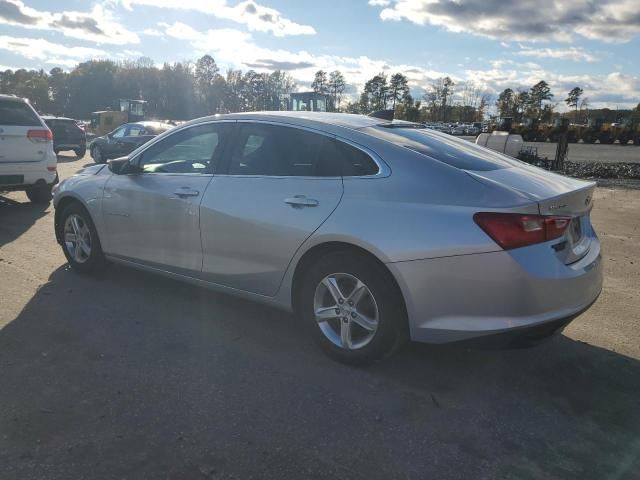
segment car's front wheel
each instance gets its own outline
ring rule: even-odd
[[[93,223],[86,209],[77,203],[73,203],[65,207],[60,217],[60,223],[57,225],[60,230],[58,235],[62,242],[62,248],[66,258],[73,269],[82,273],[92,273],[101,270],[104,265],[104,258],[97,232]]]
[[[368,256],[355,251],[346,250],[332,253],[322,257],[309,268],[304,276],[298,306],[306,324],[320,347],[332,357],[344,363],[362,365],[371,363],[390,353],[406,336],[406,314],[401,295],[394,280],[384,266]]]
[[[81,158],[85,156],[86,152],[86,146],[74,150],[74,152],[78,158]]]
[[[100,164],[104,163],[106,160],[102,151],[99,146],[92,147],[91,154],[91,155],[95,162],[95,163]]]

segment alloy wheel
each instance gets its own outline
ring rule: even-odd
[[[91,254],[91,235],[89,227],[82,217],[77,214],[72,214],[67,217],[64,226],[64,242],[67,250],[74,261],[80,264],[85,263],[89,258]]]
[[[378,330],[379,320],[379,310],[372,292],[363,282],[353,275],[345,273],[335,273],[325,277],[316,287],[314,298],[314,315],[320,329],[327,339],[338,347],[349,350],[361,349],[370,343]]]

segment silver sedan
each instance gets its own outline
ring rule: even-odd
[[[345,363],[366,363],[388,354],[406,338],[431,344],[477,339],[506,340],[544,337],[558,330],[595,301],[602,288],[601,246],[590,221],[595,184],[551,173],[416,124],[346,114],[275,112],[214,116],[191,121],[162,134],[124,158],[85,169],[60,183],[54,193],[56,236],[71,266],[79,272],[93,272],[110,260],[294,311],[326,352]]]

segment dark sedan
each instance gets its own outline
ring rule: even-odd
[[[96,163],[105,163],[108,159],[126,156],[134,150],[158,135],[172,128],[174,125],[158,122],[142,121],[144,122],[129,123],[120,126],[108,134],[94,139],[90,146],[91,155]]]

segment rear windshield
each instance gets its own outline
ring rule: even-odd
[[[11,126],[41,126],[39,119],[32,109],[26,104],[22,102],[7,100],[0,100],[0,125]]]
[[[51,128],[58,128],[63,127],[79,129],[79,127],[76,122],[72,120],[54,119],[45,119],[45,123]]]
[[[497,153],[476,145],[466,140],[454,138],[448,135],[425,128],[405,127],[392,127],[376,126],[362,129],[363,132],[370,134],[399,146],[407,148],[462,170],[483,171],[495,170],[517,165],[515,161],[511,161],[506,157]]]

